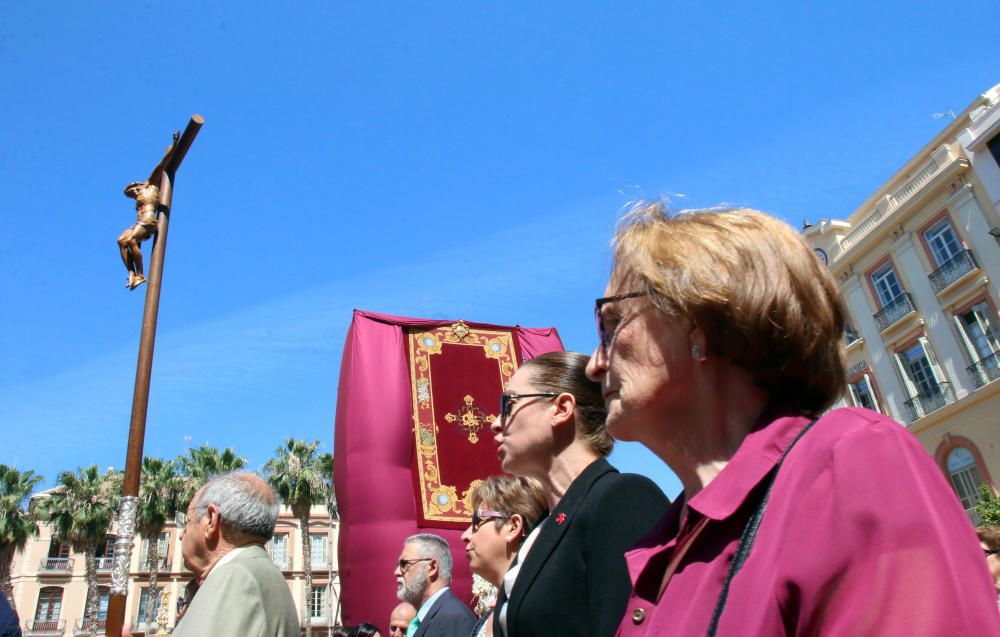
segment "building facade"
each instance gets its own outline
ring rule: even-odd
[[[1000,297],[1000,214],[1000,88],[998,84],[978,98],[845,220],[825,220],[802,231],[840,283],[849,313],[846,333],[849,385],[843,403],[877,410],[907,425],[935,460],[952,485],[974,523],[979,521],[974,507],[981,484],[997,490],[1000,473]]]
[[[107,544],[98,550],[97,565],[100,599],[97,623],[90,626],[83,621],[87,591],[85,556],[75,553],[52,536],[51,528],[41,523],[38,537],[30,539],[24,550],[15,555],[12,571],[14,597],[24,637],[104,635],[111,579],[114,536],[109,534]],[[337,558],[338,519],[329,517],[325,506],[315,506],[312,511],[308,529],[313,578],[311,590],[305,591],[303,563],[302,534],[299,521],[283,506],[273,537],[266,547],[273,561],[283,572],[300,614],[300,622],[311,621],[314,635],[326,635],[339,621],[339,584]],[[146,604],[154,603],[154,619],[158,613],[162,595],[150,593],[149,542],[137,536],[133,546],[125,619],[135,634],[155,633],[159,626],[146,627]],[[183,566],[179,526],[171,521],[163,531],[158,548],[159,569],[157,589],[168,593],[167,630],[172,630],[177,618],[177,601],[193,575]]]

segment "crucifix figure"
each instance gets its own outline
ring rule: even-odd
[[[117,240],[123,262],[128,272],[126,287],[132,290],[146,281],[143,271],[142,254],[140,244],[156,233],[158,208],[160,204],[159,186],[164,168],[168,163],[179,135],[175,133],[174,142],[167,150],[163,158],[145,182],[133,182],[127,185],[124,190],[125,196],[136,200],[137,222],[121,234]]]

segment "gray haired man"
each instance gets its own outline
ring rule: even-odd
[[[476,622],[475,614],[450,591],[452,560],[449,544],[442,537],[432,534],[417,534],[406,539],[394,573],[397,579],[397,597],[418,609],[417,615],[412,621],[407,631],[407,637],[469,637]]]
[[[284,577],[271,560],[263,546],[272,536],[281,504],[270,486],[254,473],[234,472],[213,477],[195,493],[186,515],[187,519],[182,532],[182,552],[185,564],[199,582],[199,588],[184,617],[173,632],[174,637],[239,637],[250,635],[265,637],[298,637],[299,631],[296,609]]]

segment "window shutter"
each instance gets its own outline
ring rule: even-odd
[[[959,315],[953,315],[953,319],[970,358],[970,362],[975,363],[979,359],[977,351],[969,338],[961,318]]]
[[[865,381],[868,387],[873,405],[876,411],[882,413],[882,410],[880,406],[876,395],[875,388],[871,381],[870,375],[866,373],[864,376]]]
[[[894,357],[906,391],[908,395],[907,398],[910,399],[916,398],[918,395],[917,389],[911,380],[908,372],[906,368],[906,364],[904,359],[905,353],[901,352],[897,352]]]
[[[947,380],[938,364],[936,357],[930,347],[928,339],[925,337],[920,337],[918,340],[922,347],[927,358],[936,381],[939,384],[943,383]]]

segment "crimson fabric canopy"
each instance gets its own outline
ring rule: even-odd
[[[384,629],[396,600],[393,570],[404,538],[417,532],[434,532],[449,540],[454,558],[452,590],[461,599],[471,603],[471,576],[459,537],[470,517],[468,498],[473,483],[500,471],[489,425],[499,414],[499,393],[522,361],[563,347],[555,328],[532,329],[453,320],[413,319],[355,310],[345,345],[339,382],[335,434],[335,479],[341,520],[338,551],[342,618],[347,625],[368,621]]]

